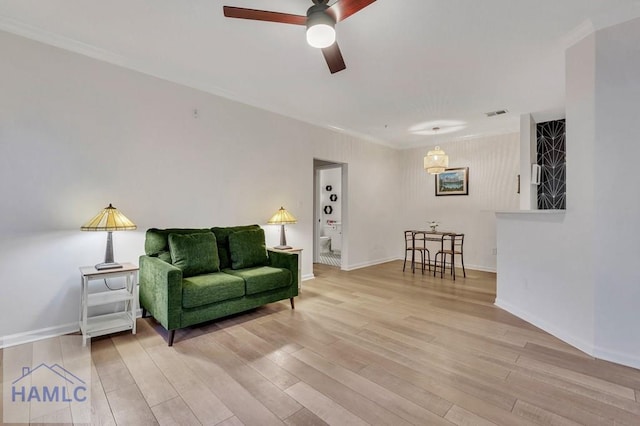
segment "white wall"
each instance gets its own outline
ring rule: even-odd
[[[594,199],[595,215],[594,237],[596,273],[595,310],[595,344],[597,356],[631,362],[640,369],[640,269],[635,266],[638,259],[638,237],[640,233],[640,198],[637,190],[629,189],[640,181],[637,173],[640,148],[640,18],[599,31],[596,38],[595,132],[594,161],[590,172],[595,183]],[[599,155],[604,150],[609,155]]]
[[[536,123],[531,114],[522,114],[520,118],[520,189],[520,210],[537,210],[537,186],[531,184],[531,165],[537,162],[537,128]]]
[[[391,205],[398,203],[399,154],[391,149],[310,125],[2,32],[0,32],[0,52],[3,59],[0,69],[0,285],[0,337],[52,327],[56,331],[72,330],[77,324],[80,281],[78,267],[103,261],[106,233],[80,232],[78,227],[111,202],[138,225],[138,231],[114,233],[115,261],[136,261],[143,252],[144,232],[148,227],[207,227],[265,222],[282,205],[294,213],[300,222],[287,228],[289,243],[303,248],[303,276],[312,275],[313,157],[347,163],[349,204],[347,213],[350,229],[347,263],[349,269],[398,257],[398,251],[388,242],[400,233]],[[279,242],[279,227],[265,226],[269,246]],[[369,232],[378,223],[390,224],[379,232]]]
[[[428,229],[428,222],[434,220],[440,223],[439,230],[448,230],[465,233],[464,254],[466,268],[492,271],[496,271],[496,256],[493,251],[496,247],[495,211],[500,210],[509,210],[518,209],[519,197],[517,193],[517,176],[519,172],[519,134],[511,134],[483,137],[442,143],[442,148],[449,157],[449,167],[469,167],[469,196],[435,196],[435,176],[427,173],[423,167],[423,159],[429,148],[410,149],[402,152],[403,169],[402,174],[403,202],[399,209],[403,219],[405,229]],[[402,239],[397,237],[398,244],[402,245]]]
[[[585,231],[584,220],[569,209],[565,212],[537,211],[514,213],[499,213],[497,229],[498,259],[497,290],[496,305],[520,317],[588,353],[593,352],[593,281],[592,242]]]
[[[563,213],[500,214],[498,218],[498,260],[499,266],[497,304],[594,356],[640,368],[640,329],[638,321],[640,271],[634,266],[637,259],[637,237],[640,233],[640,200],[628,186],[638,181],[636,172],[640,146],[637,141],[640,130],[640,75],[637,71],[640,67],[640,18],[596,32],[566,50],[566,82],[567,210]]]

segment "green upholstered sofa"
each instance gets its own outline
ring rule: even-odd
[[[266,250],[264,231],[257,225],[218,227],[202,229],[150,229],[146,231],[145,254],[139,258],[139,298],[144,318],[149,313],[164,327],[169,331],[168,344],[172,346],[176,329],[182,328],[237,313],[288,298],[294,310],[294,297],[298,295],[298,263],[297,254]]]

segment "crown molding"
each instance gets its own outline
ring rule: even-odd
[[[614,10],[596,17],[591,20],[586,20],[571,31],[562,38],[562,44],[566,50],[594,32],[632,20],[640,17],[640,2],[623,7]]]
[[[50,32],[45,30],[5,16],[0,15],[0,30],[53,46],[148,75],[198,90],[257,108],[262,109],[293,119],[304,122],[336,132],[391,148],[398,149],[395,146],[377,138],[337,127],[327,123],[323,124],[313,123],[303,118],[284,114],[276,106],[263,102],[259,102],[249,97],[239,95],[208,83],[188,78],[177,70],[167,69],[163,70],[153,69],[143,63],[136,62],[116,53],[58,34]]]
[[[627,5],[613,10],[598,16],[593,19],[593,25],[596,31],[632,20],[640,17],[640,3],[636,2],[636,3]]]
[[[586,20],[579,25],[563,37],[561,43],[565,50],[569,48],[585,38],[594,32],[595,28],[591,20]]]
[[[124,65],[126,61],[124,57],[120,55],[98,47],[61,35],[53,33],[17,20],[0,15],[0,30],[14,34],[43,43],[84,55],[96,59],[118,65]]]

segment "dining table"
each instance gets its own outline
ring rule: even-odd
[[[429,230],[410,230],[412,237],[412,246],[415,247],[416,239],[416,235],[423,235],[423,237],[418,239],[421,241],[425,241],[425,248],[426,246],[426,242],[434,242],[440,243],[439,251],[440,250],[444,249],[444,245],[446,237],[452,235],[456,235],[456,232],[448,231],[439,231],[431,229]],[[415,273],[415,250],[412,250],[411,257],[411,264],[412,272]],[[431,270],[431,262],[429,262],[429,270]]]

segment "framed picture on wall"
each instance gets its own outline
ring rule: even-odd
[[[445,171],[436,175],[435,184],[435,196],[458,195],[468,195],[468,179],[469,167],[463,168],[451,168],[445,169]]]

